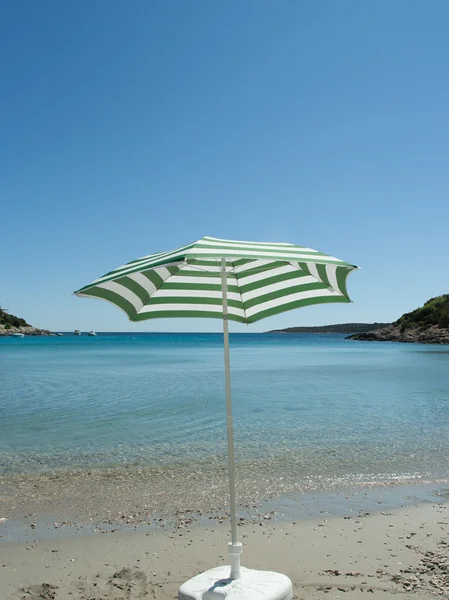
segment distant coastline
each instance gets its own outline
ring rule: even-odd
[[[268,331],[267,333],[303,333],[326,334],[330,333],[343,334],[353,334],[365,332],[369,332],[388,327],[390,323],[376,323],[349,323],[320,326],[314,326],[292,327]]]

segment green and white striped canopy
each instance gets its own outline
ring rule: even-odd
[[[173,251],[148,255],[117,268],[77,291],[76,296],[91,297],[107,300],[125,311],[131,321],[170,317],[223,318],[221,274],[221,259],[226,258],[228,314],[230,320],[248,324],[279,313],[304,306],[325,303],[350,303],[346,287],[346,280],[350,272],[358,267],[312,249],[285,243],[266,243],[235,241],[206,237]]]

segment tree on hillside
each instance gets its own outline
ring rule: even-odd
[[[0,325],[3,325],[5,329],[9,329],[12,327],[25,327],[30,325],[22,318],[17,317],[8,313],[4,308],[0,308]]]
[[[403,315],[395,324],[401,327],[401,331],[414,327],[428,328],[432,326],[437,326],[441,328],[449,328],[449,294],[445,294],[428,300],[423,306]]]

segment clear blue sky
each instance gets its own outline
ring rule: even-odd
[[[363,267],[348,280],[354,304],[313,307],[283,314],[250,327],[249,332],[294,325],[355,321],[390,321],[437,294],[449,292],[449,2],[445,0],[357,0],[327,1],[209,0],[152,2],[147,0],[78,2],[21,1],[0,3],[0,250],[2,258],[0,304],[36,325],[57,330],[220,330],[219,321],[159,321],[130,324],[122,312],[104,302],[74,298],[71,292],[127,260],[186,244],[205,235],[262,241],[286,241],[318,249]]]

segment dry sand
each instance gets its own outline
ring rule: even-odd
[[[268,515],[256,522],[243,522],[238,531],[244,544],[243,564],[249,567],[281,571],[292,579],[296,599],[376,598],[389,599],[411,595],[415,598],[449,597],[449,510],[445,504],[423,503],[418,505],[376,514],[292,522],[275,520]],[[176,599],[179,584],[201,571],[227,562],[226,549],[230,526],[213,521],[209,528],[191,524],[188,518],[179,518],[176,526],[168,531],[124,533],[95,533],[64,539],[51,538],[44,541],[4,542],[0,543],[0,600],[129,600],[146,597],[157,600]]]

